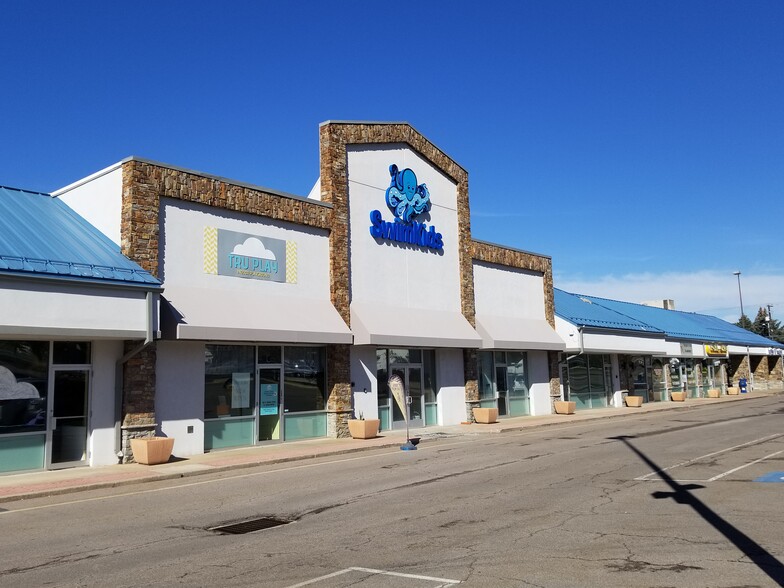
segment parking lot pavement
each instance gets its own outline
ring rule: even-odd
[[[185,477],[265,464],[272,464],[398,446],[405,442],[405,430],[383,431],[381,436],[367,440],[341,439],[319,439],[218,451],[182,458],[173,457],[168,463],[152,466],[133,464],[74,468],[0,475],[0,502],[117,486]],[[742,401],[758,397],[784,393],[784,389],[776,389],[735,396],[726,396],[716,399],[691,399],[684,402],[645,403],[641,408],[605,408],[580,411],[571,415],[553,415],[506,418],[492,424],[468,424],[412,430],[409,435],[426,443],[431,439],[458,436],[509,432],[544,426],[597,419],[616,418],[668,410],[686,410],[712,404]]]

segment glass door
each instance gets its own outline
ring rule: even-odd
[[[88,410],[90,369],[64,369],[54,368],[51,380],[49,421],[50,437],[47,467],[54,468],[82,465],[87,462]]]
[[[257,377],[259,384],[258,422],[257,429],[259,442],[266,442],[283,440],[282,402],[281,383],[281,367],[258,368]]]
[[[422,370],[421,366],[402,366],[398,364],[390,369],[391,375],[397,375],[403,380],[406,393],[411,402],[408,406],[409,414],[409,426],[413,428],[424,427],[424,398],[422,392]],[[405,428],[405,420],[403,414],[394,399],[391,398],[393,419],[392,428]]]

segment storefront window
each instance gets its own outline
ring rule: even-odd
[[[492,352],[482,351],[478,353],[479,371],[479,394],[480,400],[493,400],[496,396],[493,373],[493,356]]]
[[[611,392],[610,385],[610,360],[608,355],[586,354],[571,358],[568,362],[568,373],[569,399],[576,402],[577,408],[598,408],[608,406]]]
[[[377,349],[377,388],[378,408],[382,429],[394,428],[404,422],[403,414],[390,395],[388,387],[388,380],[391,374],[399,375],[403,380],[405,388],[412,401],[409,407],[412,423],[419,425],[431,425],[437,423],[437,392],[435,350],[393,348],[395,349]]]
[[[321,347],[286,347],[284,353],[284,412],[294,412],[317,411],[325,410],[326,398],[325,349]]]
[[[529,384],[527,378],[526,353],[518,351],[496,351],[494,352],[479,352],[478,357],[479,377],[480,383],[479,387],[481,406],[486,407],[498,407],[499,416],[520,416],[530,414]]]
[[[46,420],[49,358],[49,342],[0,341],[0,434],[46,431]]]
[[[204,418],[252,416],[256,402],[255,391],[255,348],[251,346],[227,345],[205,345],[205,395]]]
[[[86,341],[78,342],[56,341],[53,344],[53,364],[63,364],[82,365],[91,363],[91,343]]]

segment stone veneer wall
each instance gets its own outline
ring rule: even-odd
[[[122,194],[121,249],[123,254],[137,262],[154,276],[158,277],[160,228],[159,215],[161,198],[170,198],[263,217],[329,230],[333,224],[333,208],[326,204],[273,193],[250,187],[233,184],[223,179],[132,158],[122,164]],[[123,399],[123,451],[129,456],[128,440],[132,437],[149,436],[155,432],[155,345],[153,344],[127,362],[124,368]],[[336,379],[342,379],[340,386],[349,384],[345,369],[335,358],[346,354],[345,345],[327,346],[328,366],[331,362],[330,380],[334,390]],[[138,346],[140,342],[126,342],[126,351]],[[329,400],[330,407],[337,404],[332,394]]]
[[[381,144],[400,143],[408,145],[457,184],[459,266],[461,274],[461,311],[471,325],[475,327],[474,289],[467,172],[444,153],[409,125],[404,123],[369,123],[327,122],[320,125],[320,162],[321,196],[323,201],[332,204],[333,212],[330,236],[330,269],[332,302],[346,323],[350,326],[350,272],[348,251],[349,235],[349,212],[347,144]],[[350,380],[340,383],[330,408],[338,422],[329,425],[340,433],[348,426],[344,424],[351,412],[351,399]],[[466,398],[478,397],[476,354],[475,350],[464,350],[464,365]],[[347,355],[334,360],[348,366],[350,347],[339,350]]]
[[[751,356],[751,370],[753,375],[755,388],[760,389],[767,389],[768,385],[768,377],[769,373],[768,368],[768,356]]]
[[[552,270],[552,261],[550,257],[522,251],[484,242],[472,241],[472,258],[483,262],[540,273],[543,275],[543,283],[546,319],[552,328],[555,329],[554,296]],[[550,351],[548,355],[551,405],[554,400],[560,399],[560,377],[558,365],[559,353]],[[467,401],[474,403],[478,402],[478,389],[475,398],[467,397]],[[554,412],[552,405],[550,409]]]
[[[732,382],[732,386],[739,386],[738,380],[742,378],[749,380],[750,374],[748,356],[746,355],[731,355],[728,364],[728,377]]]
[[[784,384],[784,357],[774,355],[768,357],[769,377],[773,386],[780,387]]]

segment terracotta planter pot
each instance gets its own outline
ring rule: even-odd
[[[729,387],[727,390],[727,394],[730,395],[739,395],[739,388],[737,387]]]
[[[574,414],[576,409],[576,402],[572,401],[562,401],[554,401],[554,406],[556,414]]]
[[[148,465],[152,465],[166,463],[170,458],[174,443],[174,438],[168,437],[151,437],[149,438],[135,438],[130,440],[131,448],[134,460],[138,463]]]
[[[626,396],[626,407],[641,407],[643,403],[643,396],[636,396],[632,395],[630,396]]]
[[[720,390],[718,389],[709,389],[707,392],[707,397],[710,398],[719,398],[720,396]]]
[[[671,396],[672,401],[679,402],[684,402],[685,400],[685,396],[686,396],[685,392],[673,392],[672,391]]]
[[[380,425],[380,419],[367,419],[365,420],[353,419],[348,420],[349,431],[353,439],[370,439],[378,436]]]
[[[498,421],[498,408],[474,408],[474,420],[478,423],[482,423],[487,424],[494,423]]]

